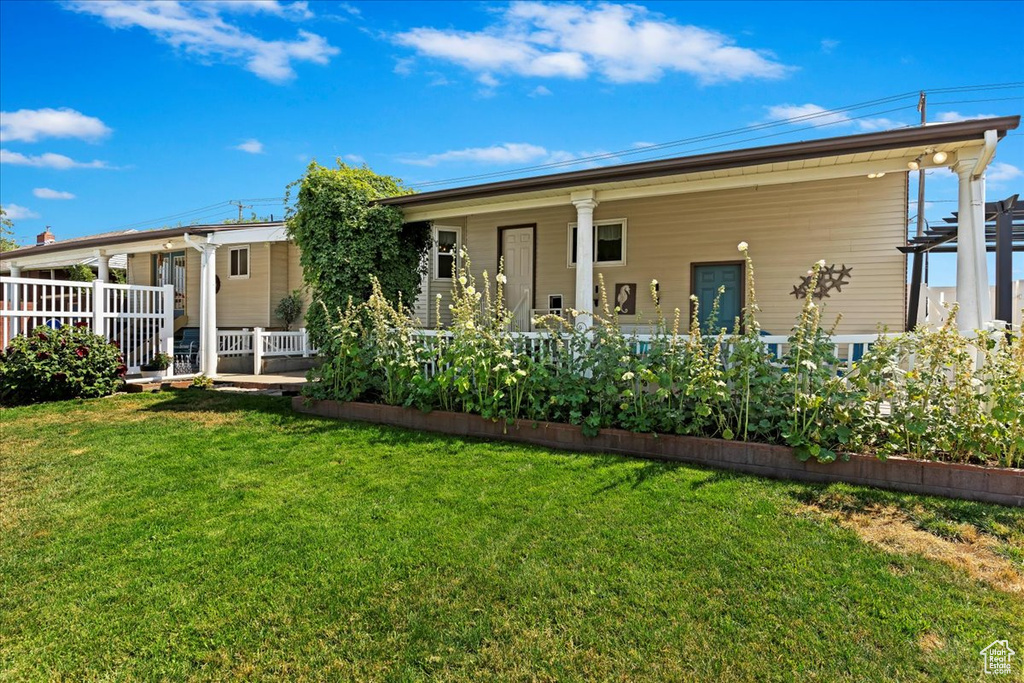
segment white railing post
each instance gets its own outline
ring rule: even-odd
[[[263,350],[263,328],[254,326],[253,331],[252,345],[253,351],[254,366],[253,374],[260,375],[262,370]]]
[[[310,354],[309,338],[308,333],[305,327],[304,327],[299,329],[302,334],[301,341],[302,339],[302,354],[303,358],[308,358]]]
[[[93,281],[92,291],[93,293],[93,309],[92,332],[97,335],[106,336],[105,325],[104,326],[105,318],[104,314],[106,304],[104,290],[104,282],[98,279]]]
[[[161,352],[171,356],[172,360],[171,370],[171,374],[174,374],[174,284],[167,284],[162,287],[162,295],[163,303],[161,327],[161,339],[160,346]]]

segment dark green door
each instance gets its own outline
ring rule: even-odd
[[[699,307],[699,321],[702,331],[716,331],[722,327],[732,331],[735,319],[741,315],[743,278],[743,263],[734,264],[693,265],[693,279]],[[710,318],[719,288],[725,287],[719,301],[719,313],[712,330]]]

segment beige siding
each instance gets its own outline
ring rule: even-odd
[[[616,283],[637,283],[639,315],[622,322],[641,322],[653,313],[647,291],[651,279],[659,280],[664,308],[687,311],[692,263],[739,260],[736,244],[747,241],[754,261],[762,325],[768,332],[782,334],[789,332],[801,305],[790,293],[813,262],[819,259],[852,267],[851,283],[824,301],[827,320],[842,312],[841,333],[872,333],[880,323],[900,330],[904,316],[905,260],[895,247],[903,243],[906,223],[906,177],[894,173],[882,179],[856,178],[601,203],[595,213],[595,220],[625,218],[627,222],[626,266],[597,267],[594,273],[603,275],[610,294]],[[562,294],[569,306],[575,299],[575,271],[567,267],[568,224],[576,220],[575,208],[571,206],[471,216],[463,239],[472,256],[474,273],[494,272],[497,264],[497,227],[527,224],[537,224],[536,307],[546,307],[548,294]]]
[[[255,243],[250,245],[250,274],[248,278],[230,278],[230,246],[224,246],[217,249],[217,273],[222,284],[217,297],[217,325],[222,328],[259,327],[268,327],[270,323],[270,243]]]
[[[270,252],[269,281],[270,285],[269,292],[269,309],[268,314],[273,326],[283,328],[284,324],[275,314],[275,310],[282,299],[289,294],[288,282],[289,272],[288,243],[281,242],[269,244]]]
[[[128,256],[128,275],[127,280],[129,284],[145,286],[151,286],[153,283],[152,260],[152,254],[132,254]]]

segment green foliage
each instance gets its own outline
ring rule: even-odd
[[[321,350],[326,361],[306,389],[317,398],[377,401],[389,404],[472,413],[496,420],[545,420],[579,425],[588,436],[613,427],[639,432],[678,434],[790,445],[800,459],[827,462],[859,452],[1020,466],[1024,460],[1024,340],[982,334],[970,339],[956,332],[954,310],[943,329],[882,337],[851,368],[837,358],[832,332],[822,325],[823,311],[811,298],[822,262],[811,267],[812,285],[782,354],[765,343],[758,320],[752,261],[741,243],[747,263],[747,306],[729,334],[718,323],[718,298],[709,317],[711,332],[702,332],[694,299],[689,335],[680,334],[681,312],[676,308],[668,318],[661,309],[656,280],[650,284],[655,313],[649,336],[622,331],[617,310],[609,306],[603,278],[598,277],[601,305],[589,328],[581,329],[554,315],[535,321],[544,333],[523,337],[514,333],[514,317],[504,302],[504,275],[473,277],[469,255],[464,251],[452,283],[451,324],[445,330],[419,331],[400,301],[393,304],[372,279],[370,301],[340,311]]]
[[[291,324],[300,319],[303,311],[303,303],[302,292],[300,289],[296,289],[286,296],[282,298],[275,309],[275,316],[279,319],[284,322],[286,330],[290,328]]]
[[[8,218],[5,210],[0,206],[0,252],[10,251],[18,248],[18,244],[13,237],[14,233],[13,230],[14,224],[12,220]]]
[[[200,374],[193,377],[191,384],[191,387],[201,389],[211,389],[214,385],[214,380],[205,374]]]
[[[56,330],[40,326],[27,335],[20,335],[11,340],[10,344],[0,355],[0,405],[15,405],[78,398],[92,398],[111,394],[120,386],[126,370],[118,347],[101,336],[92,334],[85,322],[74,325],[66,325]]]
[[[146,363],[141,366],[140,369],[146,371],[160,371],[168,369],[173,363],[173,356],[165,353],[157,353]]]
[[[84,264],[75,264],[67,267],[67,279],[73,281],[86,282],[90,282],[96,279],[96,274],[90,267]]]
[[[367,302],[373,290],[372,279],[377,277],[382,295],[394,305],[401,296],[406,302],[414,300],[419,290],[421,261],[430,241],[429,223],[405,224],[399,209],[374,203],[378,199],[410,193],[397,178],[376,174],[368,168],[352,168],[338,161],[338,168],[331,169],[313,162],[299,180],[289,186],[288,197],[297,186],[296,202],[288,217],[288,230],[301,252],[300,258],[305,281],[314,299],[324,305],[311,307],[307,315],[306,325],[315,344],[322,345],[326,342],[331,313],[344,309],[350,297],[356,302]]]

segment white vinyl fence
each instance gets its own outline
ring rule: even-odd
[[[130,373],[135,373],[158,353],[173,354],[173,285],[158,287],[108,284],[101,281],[81,282],[10,277],[0,277],[0,340],[5,348],[15,336],[26,334],[41,326],[57,329],[63,326],[86,323],[95,334],[103,336],[120,347],[124,361]]]
[[[262,371],[262,359],[268,357],[299,357],[308,358],[316,355],[317,351],[311,344],[305,328],[293,331],[268,331],[258,327],[251,330],[218,330],[218,357],[254,356],[254,374],[259,375]]]

